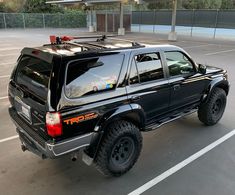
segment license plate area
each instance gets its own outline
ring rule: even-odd
[[[32,123],[31,112],[31,107],[23,102],[19,97],[16,97],[15,100],[16,104],[15,106],[17,111],[19,115],[23,117],[28,122],[31,124]]]

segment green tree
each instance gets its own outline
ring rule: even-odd
[[[194,0],[189,0],[185,1],[182,1],[182,7],[186,9],[195,9],[196,5],[196,4]]]
[[[51,13],[64,12],[64,11],[63,7],[61,7],[57,5],[46,4],[46,0],[25,0],[25,5],[24,3],[23,11],[29,13]]]
[[[2,2],[0,2],[0,12],[5,12],[5,4]]]
[[[207,9],[220,9],[222,4],[222,0],[204,0],[204,8]]]
[[[167,0],[163,1],[161,0],[157,0],[153,2],[154,1],[151,1],[149,2],[147,7],[149,8],[147,9],[171,9],[172,7],[172,0]],[[147,0],[146,2],[148,2]]]
[[[234,9],[235,7],[235,1],[233,0],[183,0],[182,5],[183,8],[188,9]]]
[[[0,2],[0,11],[3,12],[17,12],[21,11],[24,4],[25,0],[10,0],[12,1],[2,0],[4,1]]]
[[[235,2],[232,0],[222,0],[221,10],[222,9],[234,9],[235,5]]]

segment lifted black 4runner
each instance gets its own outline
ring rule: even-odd
[[[23,151],[28,150],[44,158],[56,158],[70,153],[74,161],[79,149],[83,149],[83,159],[88,165],[93,163],[104,175],[119,176],[130,170],[137,160],[140,154],[142,146],[142,140],[141,131],[155,130],[162,125],[197,111],[199,120],[206,125],[214,125],[220,120],[224,112],[229,88],[226,71],[222,69],[195,63],[189,55],[181,48],[169,45],[147,45],[114,38],[108,38],[104,36],[84,37],[77,41],[72,37],[57,37],[51,36],[51,43],[38,48],[24,48],[12,73],[9,85],[9,98],[11,105],[9,109],[9,113],[15,125],[21,141]]]

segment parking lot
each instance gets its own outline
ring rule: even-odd
[[[0,30],[0,133],[0,194],[14,195],[37,194],[113,194],[136,194],[138,189],[142,190],[143,194],[172,195],[233,195],[235,186],[235,138],[234,133],[235,125],[234,121],[235,109],[235,91],[233,87],[235,83],[235,42],[223,40],[203,39],[186,37],[180,36],[178,41],[169,43],[184,48],[197,62],[224,68],[228,71],[229,79],[231,86],[226,110],[222,119],[217,125],[210,127],[205,126],[197,119],[197,114],[193,114],[166,125],[153,132],[143,133],[144,141],[143,149],[139,160],[132,170],[123,176],[118,178],[107,178],[102,175],[93,167],[89,167],[83,163],[81,159],[73,163],[68,156],[55,160],[43,160],[29,152],[23,153],[20,148],[20,143],[16,136],[15,127],[9,118],[7,109],[9,105],[7,95],[7,87],[9,76],[16,60],[20,53],[20,50],[24,47],[38,46],[49,42],[49,35],[53,34],[60,35],[81,35],[85,34],[85,30],[69,29],[33,30]],[[121,38],[129,39],[150,44],[169,44],[166,35],[162,35],[139,33],[131,33]],[[197,158],[189,158],[196,154],[198,154]],[[151,179],[153,183],[148,183]],[[211,144],[215,146],[210,148]]]

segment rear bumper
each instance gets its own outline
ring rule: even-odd
[[[38,155],[43,158],[55,158],[69,153],[77,150],[84,147],[89,146],[92,139],[94,135],[94,133],[90,133],[64,140],[59,142],[53,143],[52,140],[46,141],[39,140],[38,138],[36,139],[32,136],[31,136],[29,132],[33,130],[28,130],[29,126],[22,122],[22,120],[17,114],[14,110],[13,108],[9,108],[9,113],[11,117],[12,120],[16,126],[17,133],[19,134],[19,137],[24,148]]]

